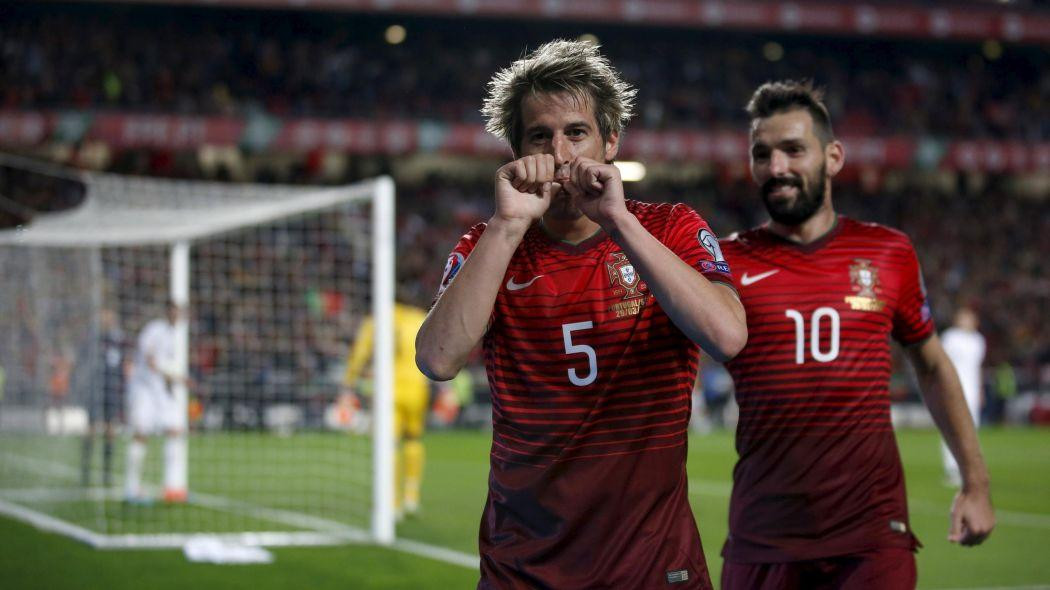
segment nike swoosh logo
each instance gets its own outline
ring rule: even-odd
[[[764,279],[780,271],[778,269],[774,269],[756,275],[750,276],[745,272],[740,281],[742,286],[748,286],[754,283]]]
[[[544,275],[539,275],[534,277],[530,280],[524,283],[517,283],[512,276],[506,284],[507,291],[517,291],[528,287],[532,284]]]

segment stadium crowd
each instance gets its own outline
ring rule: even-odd
[[[751,89],[767,79],[810,77],[829,88],[829,108],[838,125],[853,132],[1048,141],[1050,133],[1050,69],[1044,48],[1012,45],[879,40],[643,28],[587,27],[570,23],[440,20],[293,12],[212,11],[134,6],[106,7],[18,4],[6,10],[4,38],[0,44],[0,109],[92,109],[170,113],[342,117],[480,122],[480,90],[496,66],[510,61],[536,40],[596,33],[607,54],[640,90],[639,115],[631,128],[725,127],[739,130],[746,122],[740,105]],[[384,29],[394,22],[406,27],[405,41],[392,46],[384,40]]]
[[[810,77],[828,88],[832,119],[851,135],[870,134],[1050,141],[1050,65],[1044,48],[946,42],[932,44],[910,41],[577,25],[547,21],[460,21],[403,17],[130,6],[27,4],[8,7],[0,49],[0,109],[114,111],[195,114],[427,119],[478,123],[483,84],[499,64],[508,63],[536,40],[594,33],[627,79],[640,89],[638,113],[630,129],[723,128],[738,131],[747,125],[742,105],[756,84],[768,79]],[[1050,323],[1043,303],[1050,289],[1045,252],[1050,252],[1050,211],[1041,200],[1020,196],[1003,176],[971,185],[964,174],[954,186],[919,181],[916,175],[902,174],[899,182],[866,182],[860,177],[836,185],[836,203],[846,214],[903,229],[916,243],[939,329],[947,326],[956,306],[966,302],[977,307],[988,344],[986,367],[1013,366],[1019,391],[1050,389]],[[315,247],[293,231],[263,239],[255,264],[272,270],[293,297],[310,298],[305,316],[293,306],[265,309],[263,289],[252,274],[221,269],[221,256],[202,246],[196,255],[235,283],[210,306],[193,310],[198,332],[216,336],[197,340],[192,362],[200,383],[241,382],[276,395],[288,379],[322,397],[337,384],[329,378],[344,359],[347,339],[355,327],[344,312],[358,269],[327,286],[323,277],[333,277],[334,243],[319,260],[307,254]],[[491,177],[467,182],[437,175],[398,185],[398,289],[405,302],[428,307],[450,248],[468,227],[492,214]],[[740,170],[720,170],[698,182],[641,185],[637,197],[649,201],[684,201],[698,208],[720,236],[762,223],[758,196]],[[192,152],[126,150],[115,153],[107,168],[113,172],[187,178],[207,177]],[[261,165],[247,181],[316,183],[311,154],[283,172]],[[126,292],[144,284],[135,273],[111,274],[111,290]],[[394,22],[408,29],[404,43],[388,44],[382,34]],[[17,172],[0,170],[0,186],[31,186]],[[257,355],[263,338],[278,340],[269,359]],[[65,186],[53,190],[71,204],[81,196]],[[340,181],[351,181],[367,175],[350,167]],[[141,299],[162,302],[163,294],[143,293]],[[212,178],[230,179],[221,167]]]

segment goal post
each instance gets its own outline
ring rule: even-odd
[[[276,186],[143,178],[75,171],[0,153],[0,189],[59,193],[78,186],[86,195],[75,209],[38,216],[23,228],[0,230],[0,371],[0,511],[102,547],[177,547],[195,535],[210,534],[250,544],[303,545],[349,542],[395,542],[393,405],[394,183],[388,176],[341,187]],[[125,472],[130,464],[125,368],[144,325],[164,315],[165,301],[188,305],[188,320],[176,324],[176,371],[190,377],[188,387],[173,387],[178,412],[189,426],[180,454],[159,433],[147,442],[141,477],[150,502],[129,503],[124,496]],[[369,314],[377,325],[373,363],[374,394],[367,411],[344,403],[341,379],[350,338]],[[160,493],[163,468],[183,458],[189,493],[187,502],[165,503]],[[117,389],[111,384],[117,373],[123,381]]]

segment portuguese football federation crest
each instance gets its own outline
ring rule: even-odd
[[[850,305],[852,310],[871,311],[881,311],[885,303],[877,299],[875,288],[879,285],[878,269],[871,266],[871,260],[857,258],[854,264],[850,266],[849,273],[855,295],[845,297],[845,301]]]
[[[618,252],[611,255],[606,264],[607,270],[614,295],[622,295],[623,300],[610,308],[618,317],[639,314],[645,302],[645,284],[640,279],[633,266],[624,253]]]

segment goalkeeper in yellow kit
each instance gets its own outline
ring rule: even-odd
[[[425,310],[411,305],[394,303],[394,433],[398,443],[395,492],[395,506],[398,516],[415,514],[419,511],[421,483],[425,456],[422,440],[429,398],[429,381],[417,368],[414,360],[416,335],[426,316]],[[349,354],[343,384],[352,392],[361,377],[363,368],[372,357],[374,325],[373,319],[369,316],[359,327]]]

